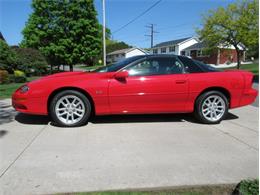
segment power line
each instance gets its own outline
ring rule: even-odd
[[[194,24],[188,23],[183,23],[181,24],[180,24],[172,26],[165,27],[158,29],[160,30],[164,30],[173,28],[185,26],[192,25]],[[194,22],[195,22],[195,21],[194,20]],[[192,21],[192,23],[193,23],[193,22]]]
[[[151,6],[143,12],[130,21],[124,25],[122,26],[118,29],[111,33],[113,33],[114,34],[120,31],[126,27],[130,24],[132,23],[145,14],[161,2],[163,0],[160,0],[156,2]]]
[[[154,30],[154,24],[149,24],[151,25],[147,26],[146,27],[151,29],[151,33],[149,35],[145,35],[145,36],[149,36],[151,41],[151,49],[153,47],[154,35],[154,33],[160,33],[155,31]]]
[[[105,18],[106,20],[105,15],[105,0],[103,0],[102,2],[102,6],[103,22],[103,26],[102,30],[103,34],[103,65],[106,66],[106,22]]]

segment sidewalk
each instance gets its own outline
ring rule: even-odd
[[[94,191],[115,190],[119,189],[162,188],[184,186],[222,184],[238,183],[241,179],[258,178],[258,116],[259,112],[258,107],[249,106],[232,110],[228,118],[219,125],[205,125],[199,124],[189,115],[150,115],[97,117],[85,126],[77,128],[61,128],[50,125],[48,117],[32,116],[17,114],[15,118],[0,125],[1,132],[5,132],[0,137],[1,162],[0,167],[0,194],[50,194],[62,192]]]

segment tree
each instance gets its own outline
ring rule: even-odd
[[[15,68],[16,55],[11,49],[5,41],[1,40],[0,41],[0,69],[6,70],[10,73],[12,73]]]
[[[258,39],[259,41],[258,32],[259,27],[258,22],[258,4],[257,0],[252,0],[248,1],[244,0],[236,3],[229,4],[227,8],[220,7],[216,10],[211,10],[208,14],[203,16],[203,28],[200,30],[198,30],[199,37],[204,41],[205,41],[209,48],[215,48],[221,45],[224,46],[232,46],[236,49],[237,57],[237,68],[240,69],[240,54],[239,47],[242,43],[245,47],[250,47],[258,45]]]
[[[113,41],[109,40],[108,42],[107,40],[107,45],[106,50],[107,48],[107,53],[110,53],[114,51],[122,49],[131,48],[131,46],[122,41],[121,42]]]
[[[38,49],[44,54],[51,65],[69,65],[71,70],[73,70],[73,65],[77,63],[84,63],[82,62],[94,63],[94,62],[101,51],[101,41],[100,26],[96,17],[97,14],[94,5],[93,0],[79,0],[75,1],[63,0],[54,1],[38,0],[32,0],[32,6],[33,12],[30,16],[23,31],[24,38],[21,44],[24,47],[30,47]]]
[[[22,70],[23,71],[27,74],[41,75],[46,73],[48,64],[45,58],[38,50],[30,48],[25,48],[13,47],[11,48],[14,53],[16,53],[16,61],[15,63],[18,70]]]

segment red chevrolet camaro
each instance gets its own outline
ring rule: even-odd
[[[226,115],[229,109],[244,106],[252,103],[255,99],[258,92],[252,88],[253,78],[252,73],[244,71],[220,71],[215,69],[210,66],[183,56],[167,55],[146,55],[132,57],[111,65],[97,69],[91,72],[72,72],[60,73],[40,78],[40,79],[30,82],[16,90],[12,97],[12,103],[14,108],[18,111],[25,113],[43,115],[50,115],[53,121],[62,126],[78,126],[86,124],[91,114],[98,115],[127,114],[177,113],[194,113],[195,117],[201,122],[209,124],[219,123]]]

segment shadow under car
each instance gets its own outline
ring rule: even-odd
[[[189,114],[149,114],[127,115],[116,115],[96,116],[92,116],[89,121],[89,122],[94,124],[119,123],[142,123],[163,122],[183,122],[187,121],[193,123],[198,123],[198,121],[194,118],[192,114],[188,113]],[[15,116],[15,120],[22,124],[41,125],[45,125],[49,123],[54,126],[58,126],[52,122],[51,123],[51,119],[49,116],[31,115],[20,113],[19,113]],[[233,120],[238,118],[239,117],[231,113],[228,113],[227,117],[223,120]]]

